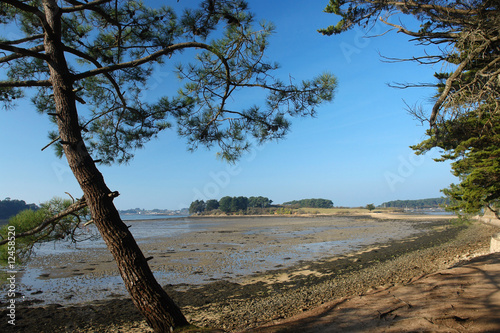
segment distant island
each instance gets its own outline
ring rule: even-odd
[[[35,203],[28,204],[23,200],[12,199],[8,197],[3,200],[0,200],[0,220],[6,220],[24,210],[28,209],[35,210],[40,209]]]
[[[189,213],[199,215],[265,215],[288,214],[297,213],[300,208],[333,208],[333,202],[328,199],[307,199],[295,200],[278,205],[272,205],[273,201],[266,197],[260,196],[254,196],[250,197],[240,196],[236,197],[224,196],[220,200],[212,199],[206,201],[202,200],[196,200],[192,202],[189,208]]]
[[[441,198],[418,199],[416,200],[397,200],[385,202],[378,206],[380,208],[393,208],[416,209],[442,208],[449,204],[449,199],[441,197]]]

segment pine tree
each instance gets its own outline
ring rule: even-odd
[[[313,115],[318,104],[332,99],[336,82],[332,75],[324,74],[312,80],[294,84],[273,79],[272,74],[277,65],[265,62],[263,55],[274,27],[266,22],[256,29],[246,2],[238,0],[203,0],[198,9],[186,10],[180,16],[170,7],[151,8],[139,1],[121,0],[97,0],[86,2],[75,0],[7,0],[0,3],[0,23],[9,34],[0,40],[1,64],[4,70],[0,86],[0,100],[8,107],[14,108],[16,99],[23,97],[24,88],[34,88],[36,92],[32,99],[37,109],[52,119],[57,128],[50,136],[60,156],[64,156],[81,188],[94,223],[115,259],[121,275],[134,303],[155,332],[170,332],[173,328],[189,324],[181,311],[156,281],[145,257],[115,208],[112,200],[119,194],[107,186],[96,164],[127,162],[133,155],[133,150],[142,146],[161,131],[170,128],[173,121],[177,123],[180,135],[187,137],[191,150],[199,146],[219,146],[221,157],[230,160],[237,158],[248,148],[252,140],[258,143],[284,137],[289,127],[290,117]],[[178,92],[154,101],[142,99],[142,95],[156,69],[181,51],[195,53],[196,62],[180,65],[177,69],[178,76],[187,82]],[[231,94],[243,89],[262,89],[268,92],[263,107],[254,106],[247,108],[232,104]]]
[[[422,154],[434,148],[440,148],[442,155],[437,161],[451,161],[453,174],[461,181],[442,191],[451,199],[449,209],[458,213],[478,214],[486,207],[493,211],[499,218],[500,196],[500,79],[500,2],[491,0],[475,1],[402,1],[380,0],[371,1],[355,0],[350,1],[338,0],[331,0],[324,11],[341,16],[338,23],[320,31],[326,35],[339,34],[356,26],[370,27],[378,21],[385,23],[388,27],[411,37],[411,41],[422,47],[432,46],[426,50],[425,55],[406,59],[390,59],[397,61],[414,61],[420,64],[429,65],[440,64],[453,69],[449,72],[435,74],[437,92],[432,109],[428,111],[421,107],[410,108],[410,113],[423,123],[429,123],[429,128],[426,133],[428,138],[421,143],[412,147],[418,154]],[[419,29],[412,29],[404,24],[404,17],[409,15],[420,23]],[[391,16],[396,16],[400,19],[398,24],[390,22]],[[422,85],[402,84],[396,87],[403,88]]]

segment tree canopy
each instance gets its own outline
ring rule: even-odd
[[[272,202],[269,198],[261,196],[256,197],[254,196],[249,197],[241,196],[236,197],[224,196],[220,200],[212,199],[208,200],[205,202],[202,200],[197,200],[193,201],[190,205],[189,212],[192,214],[207,212],[210,212],[218,209],[225,213],[246,212],[248,208],[265,208],[270,206]]]
[[[194,214],[204,212],[206,209],[206,203],[202,200],[195,200],[190,204],[189,211],[190,214]]]
[[[357,26],[369,27],[379,20],[398,32],[408,35],[414,43],[425,48],[425,55],[406,59],[389,59],[393,61],[412,61],[426,65],[441,64],[450,71],[435,73],[437,93],[432,107],[429,111],[422,107],[414,107],[409,110],[411,114],[424,123],[429,123],[429,128],[426,133],[428,138],[421,143],[412,147],[418,155],[439,147],[443,153],[436,161],[451,161],[453,174],[460,179],[460,183],[442,191],[451,199],[450,209],[457,212],[478,213],[486,206],[498,214],[500,195],[500,169],[499,165],[500,147],[499,125],[500,99],[500,17],[499,2],[491,0],[449,1],[434,0],[418,1],[402,1],[380,0],[369,1],[355,0],[351,1],[331,0],[324,11],[341,16],[339,22],[320,31],[328,35],[341,33]],[[418,29],[413,29],[403,23],[406,17],[410,16],[420,23]],[[398,88],[406,88],[420,84],[400,84]],[[397,15],[399,23],[392,23],[390,17]]]
[[[389,208],[393,207],[400,208],[415,208],[419,209],[426,208],[437,208],[449,204],[449,198],[429,198],[427,199],[405,200],[395,200],[382,203],[379,207],[384,207]]]
[[[303,199],[299,200],[295,200],[283,203],[283,205],[287,205],[300,207],[317,208],[331,208],[333,207],[333,203],[331,200],[327,199]]]
[[[273,201],[266,197],[260,196],[257,197],[253,196],[251,197],[249,197],[249,201],[248,203],[249,207],[255,207],[262,208],[269,207],[272,203]]]
[[[150,8],[140,1],[97,0],[89,3],[74,1],[63,1],[61,11],[61,40],[60,51],[69,59],[74,98],[80,103],[79,121],[87,148],[100,163],[127,162],[133,155],[133,149],[141,147],[160,132],[176,124],[180,135],[186,137],[190,148],[219,145],[221,157],[235,159],[250,146],[251,138],[256,142],[280,138],[286,134],[290,124],[289,116],[313,115],[318,104],[332,99],[336,81],[331,74],[323,74],[310,81],[287,83],[273,77],[272,73],[279,65],[266,62],[264,54],[274,27],[266,22],[256,25],[245,1],[233,0],[201,1],[199,9],[187,9],[183,14],[176,14],[171,7]],[[55,117],[55,107],[49,69],[43,43],[45,31],[43,1],[34,1],[29,4],[21,1],[1,2],[2,21],[17,38],[5,39],[0,42],[0,48],[5,53],[0,62],[4,70],[4,79],[0,81],[1,101],[10,106],[22,96],[24,87],[34,87],[38,90],[32,99],[38,111]],[[177,76],[186,83],[176,94],[170,91],[157,101],[142,98],[152,76],[158,67],[183,50],[193,50],[193,62],[177,64]],[[265,89],[269,93],[261,105],[240,106],[229,97],[243,88]],[[58,132],[53,132],[51,136],[60,154],[64,153]],[[219,29],[218,37],[211,37]]]

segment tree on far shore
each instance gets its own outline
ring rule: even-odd
[[[449,71],[435,73],[435,84],[399,84],[395,86],[403,89],[415,86],[435,86],[436,92],[431,110],[416,106],[408,110],[420,122],[430,124],[426,134],[428,138],[419,144],[412,147],[418,155],[439,147],[442,156],[435,161],[450,161],[453,173],[461,181],[442,191],[451,201],[447,209],[460,214],[478,214],[485,206],[500,218],[500,81],[500,2],[496,0],[456,1],[427,0],[423,1],[355,0],[330,0],[324,11],[340,16],[338,23],[319,31],[326,35],[340,34],[357,26],[369,27],[381,21],[391,29],[411,37],[410,41],[425,48],[425,55],[399,59],[385,58],[390,61],[412,61],[422,65],[432,65]],[[413,23],[404,25],[406,15],[421,23],[415,28]]]
[[[211,200],[207,200],[205,209],[207,210],[205,211],[210,211],[215,210],[219,208],[219,203],[218,201],[214,199],[209,199]]]
[[[333,206],[333,201],[328,199],[324,199],[318,198],[320,199],[307,199],[295,200],[283,203],[283,205],[288,206],[295,206],[299,208],[306,208],[304,207],[313,208],[332,208]]]
[[[238,0],[203,0],[197,9],[188,9],[177,15],[171,7],[152,8],[139,1],[115,0],[96,0],[85,2],[74,0],[8,0],[0,3],[0,22],[2,29],[0,64],[3,69],[0,81],[0,100],[7,108],[15,108],[15,101],[23,96],[29,87],[35,109],[51,118],[57,129],[49,135],[58,155],[65,157],[83,193],[81,200],[88,208],[93,221],[116,262],[121,276],[134,304],[155,332],[169,332],[188,323],[181,311],[155,279],[146,258],[121,218],[112,200],[120,194],[108,187],[96,165],[127,162],[133,157],[133,151],[176,123],[180,135],[186,138],[191,151],[200,146],[219,147],[219,156],[228,160],[235,160],[253,144],[283,138],[288,131],[292,117],[315,115],[317,105],[332,100],[336,81],[331,74],[323,74],[309,81],[286,83],[271,76],[278,65],[266,61],[264,54],[274,27],[266,21],[256,27],[246,2]],[[185,84],[178,91],[165,91],[165,96],[156,101],[143,99],[143,94],[157,69],[183,51],[183,63],[175,70]],[[267,92],[260,105],[241,106],[233,96],[243,89],[258,89]],[[194,63],[185,63],[191,55]]]
[[[244,212],[250,207],[253,208],[265,208],[270,206],[272,202],[269,198],[261,196],[255,197],[253,196],[248,198],[243,196],[233,197],[225,196],[218,201],[215,199],[207,200],[206,204],[202,201],[196,200],[190,204],[190,213],[199,213],[204,211],[209,212],[218,209],[225,213]]]
[[[371,204],[367,204],[365,208],[369,210],[370,212],[374,210],[375,209],[375,205],[373,203]]]
[[[40,207],[34,204],[27,204],[24,200],[20,200],[8,198],[0,201],[0,219],[7,219],[11,217],[24,210],[30,209],[31,210],[36,210]]]
[[[266,197],[260,196],[256,197],[252,196],[253,197],[249,197],[248,202],[248,206],[251,207],[265,208],[270,206],[271,205],[273,201]]]
[[[415,209],[432,208],[436,208],[443,207],[449,204],[449,199],[442,197],[440,198],[417,199],[415,200],[395,200],[382,203],[379,207],[389,208],[393,207],[400,208],[410,208]]]
[[[195,200],[190,204],[189,211],[190,214],[194,214],[204,212],[206,209],[206,205],[204,201],[202,200]]]

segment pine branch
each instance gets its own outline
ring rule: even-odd
[[[98,68],[103,68],[103,67],[96,59],[89,55],[81,51],[65,46],[64,51],[71,53],[83,59],[87,60],[93,64]],[[114,88],[124,106],[127,104],[118,84],[114,78],[113,78],[109,72],[106,72],[102,74],[108,79]]]
[[[162,56],[170,54],[178,50],[189,48],[199,48],[208,50],[213,51],[211,46],[204,43],[196,42],[186,42],[172,45],[151,54],[145,57],[131,61],[127,62],[99,68],[78,74],[74,75],[74,80],[77,81],[89,77],[95,76],[100,74],[109,73],[117,70],[139,66],[154,61]]]
[[[116,26],[120,26],[120,23],[114,19],[104,10],[97,5],[100,5],[112,1],[110,0],[98,0],[88,3],[82,3],[78,1],[74,0],[64,0],[67,2],[75,6],[73,7],[64,8],[65,12],[70,12],[86,10],[86,9],[91,10],[98,14],[102,17],[108,22]],[[79,8],[75,10],[71,10],[75,8]]]
[[[82,199],[71,205],[66,209],[58,214],[45,220],[38,226],[28,231],[20,233],[16,233],[15,239],[30,236],[41,232],[48,227],[52,225],[60,219],[64,217],[80,210],[87,206],[86,200]],[[0,246],[5,244],[10,240],[5,239],[0,241]]]
[[[49,218],[44,221],[38,226],[30,230],[15,235],[15,239],[21,238],[29,236],[34,235],[43,231],[48,227],[54,228],[57,221],[62,218],[68,215],[74,215],[78,211],[86,207],[87,205],[85,198],[81,198],[81,199],[75,202],[63,211]],[[108,197],[115,198],[119,196],[119,191],[115,191],[108,193]],[[0,241],[0,246],[8,243],[9,239],[4,239]],[[37,241],[43,238],[44,237],[40,237]]]

